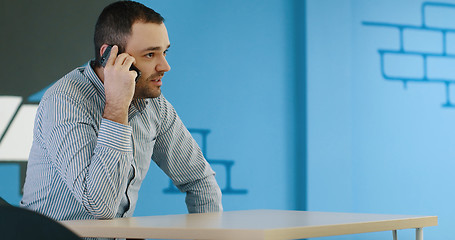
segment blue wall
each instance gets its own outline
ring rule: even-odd
[[[425,229],[425,237],[429,239],[446,239],[453,227],[455,209],[453,205],[454,193],[452,189],[455,149],[455,111],[449,97],[453,94],[450,87],[455,82],[453,49],[455,45],[454,38],[455,1],[442,1],[447,4],[436,4],[423,1],[387,0],[382,1],[348,0],[307,0],[308,96],[308,210],[426,215],[438,215],[439,226]],[[332,239],[392,239],[391,232],[345,237],[335,237]],[[399,239],[415,239],[411,230],[399,232]]]

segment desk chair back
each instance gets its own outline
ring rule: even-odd
[[[0,199],[0,235],[2,239],[17,240],[55,240],[59,239],[72,240],[82,240],[81,238],[59,223],[43,215],[30,210],[10,205],[2,199]]]

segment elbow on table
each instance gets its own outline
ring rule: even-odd
[[[118,211],[118,205],[117,207],[103,203],[104,202],[93,203],[93,201],[90,205],[90,203],[86,204],[86,210],[96,219],[102,219],[104,220],[111,219],[115,218]]]
[[[107,220],[115,218],[117,212],[107,208],[103,208],[105,209],[92,209],[90,212],[91,215],[96,219],[103,220]]]

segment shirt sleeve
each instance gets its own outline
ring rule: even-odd
[[[162,96],[155,100],[159,102],[159,111],[161,123],[157,136],[152,158],[163,171],[168,175],[179,190],[186,193],[186,203],[189,213],[215,212],[222,211],[221,195],[221,191],[215,179],[215,173],[210,166],[204,157],[198,145],[184,125],[171,104]]]
[[[132,130],[130,126],[123,125],[103,118],[99,124],[82,104],[62,94],[56,94],[43,101],[38,114],[43,115],[43,120],[40,124],[40,137],[46,150],[46,157],[51,161],[57,172],[73,195],[94,218],[105,219],[114,218],[119,206],[122,194],[125,192],[129,167],[133,159],[131,136]]]

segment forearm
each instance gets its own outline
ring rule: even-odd
[[[86,187],[86,191],[83,196],[86,197],[83,201],[84,205],[92,214],[98,218],[113,218],[117,212],[122,197],[125,192],[127,185],[130,166],[133,159],[133,153],[131,141],[131,129],[127,126],[123,126],[118,124],[114,124],[118,131],[113,131],[113,124],[103,124],[102,122],[97,142],[87,176]]]

